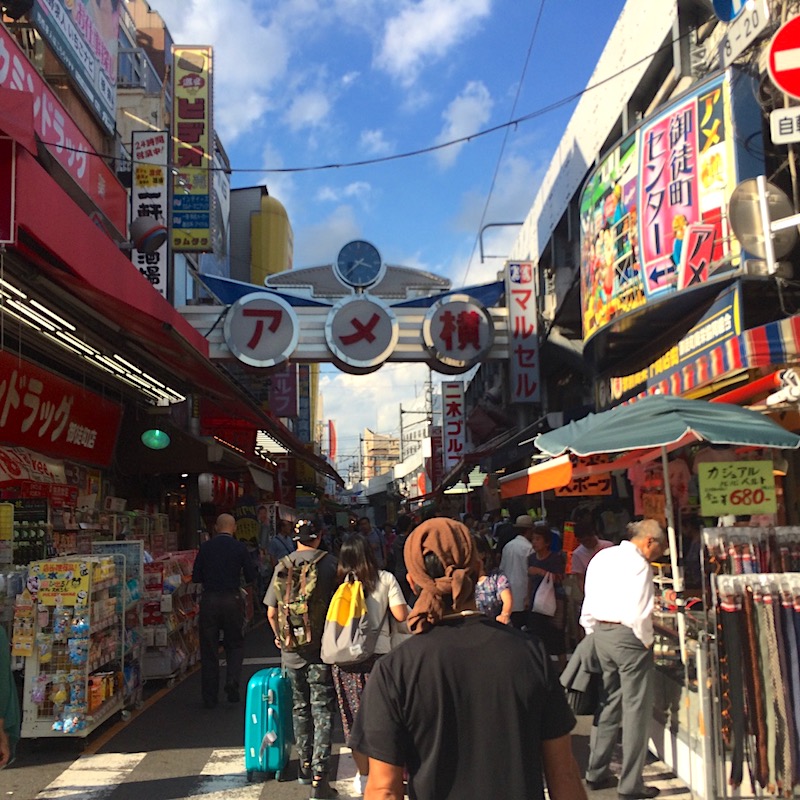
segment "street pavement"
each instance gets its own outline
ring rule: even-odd
[[[146,684],[143,708],[132,712],[128,720],[114,719],[85,739],[46,738],[35,741],[22,740],[15,764],[0,772],[0,795],[17,800],[187,800],[194,798],[213,800],[307,800],[310,788],[291,780],[277,782],[273,779],[248,783],[243,756],[244,703],[230,704],[223,699],[215,710],[204,709],[200,699],[200,673],[197,668],[172,685],[160,681]],[[259,669],[279,664],[279,657],[263,622],[250,630],[246,638],[243,684]],[[355,797],[351,789],[356,770],[348,749],[344,746],[341,729],[337,727],[332,767],[341,799]],[[661,788],[661,797],[677,800],[693,797],[685,785],[672,776],[666,766],[655,761],[647,766],[645,780]],[[573,736],[573,746],[582,771],[586,765],[591,718],[580,717]],[[616,800],[617,792],[613,789],[588,792],[590,800]],[[295,778],[296,760],[291,761],[287,777]]]

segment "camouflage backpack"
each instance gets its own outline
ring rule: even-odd
[[[318,563],[326,556],[326,552],[320,552],[312,560],[296,562],[289,555],[279,561],[274,579],[281,648],[288,652],[294,652],[311,644],[318,644],[321,637],[328,605],[327,598],[323,597],[318,589]]]

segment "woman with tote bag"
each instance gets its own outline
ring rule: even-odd
[[[372,549],[364,536],[357,533],[348,536],[343,540],[338,557],[338,575],[340,583],[352,575],[363,584],[368,616],[371,626],[380,627],[374,649],[374,653],[363,661],[345,666],[332,665],[332,671],[346,742],[349,738],[351,726],[360,705],[360,698],[372,668],[380,656],[391,650],[391,617],[398,622],[405,621],[409,609],[397,579],[391,572],[378,569]],[[355,778],[356,789],[359,794],[363,794],[369,767],[368,757],[354,750],[352,756],[360,773]]]

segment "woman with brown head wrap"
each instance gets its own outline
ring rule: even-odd
[[[369,757],[369,777],[364,800],[400,800],[404,796],[403,771],[409,770],[409,796],[418,800],[476,800],[491,796],[544,800],[542,773],[546,776],[550,800],[587,800],[568,735],[575,721],[542,644],[533,637],[477,613],[474,594],[477,571],[477,553],[469,530],[463,524],[443,517],[421,523],[407,539],[404,554],[411,586],[419,596],[407,621],[415,635],[377,661],[365,689],[348,745]]]
[[[453,613],[476,612],[474,592],[478,571],[478,555],[469,529],[461,523],[447,518],[433,518],[422,523],[409,536],[404,547],[404,556],[411,586],[419,594],[408,620],[408,626],[412,633],[422,633],[429,629],[447,615]]]

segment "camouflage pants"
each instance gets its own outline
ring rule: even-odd
[[[287,672],[291,681],[294,731],[298,756],[301,762],[310,761],[314,775],[327,774],[331,749],[332,731],[336,702],[330,666],[325,664],[308,664],[302,668],[288,668]]]

